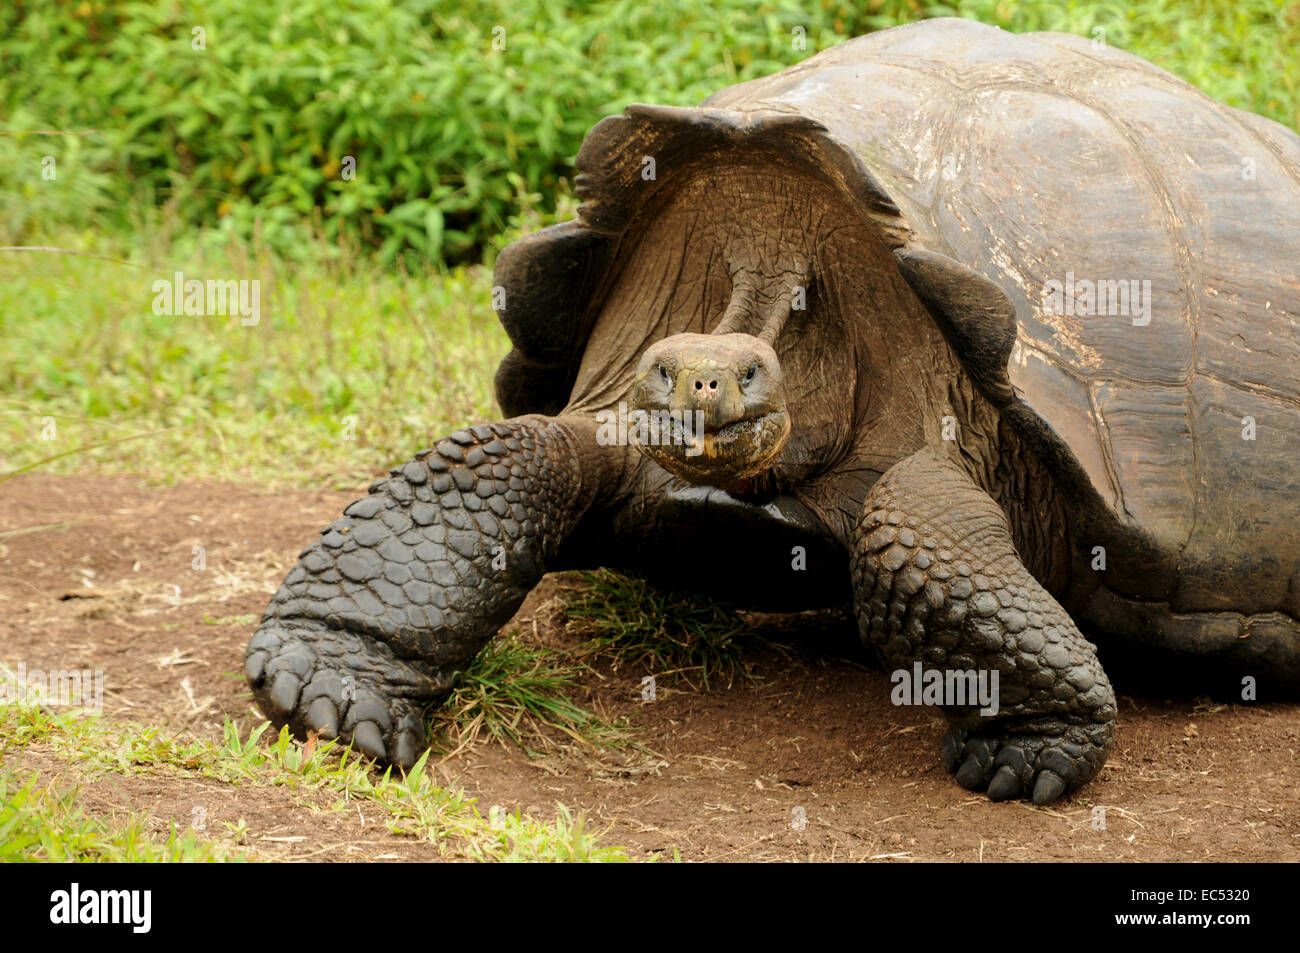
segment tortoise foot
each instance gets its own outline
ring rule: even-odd
[[[1023,725],[1004,734],[974,733],[955,727],[949,729],[942,742],[941,758],[958,783],[969,790],[986,792],[991,801],[1001,801],[1030,796],[1035,804],[1045,805],[1082,786],[1099,771],[1114,740],[1115,721],[1109,721],[1084,725],[1045,720],[1041,726]]]
[[[388,645],[369,637],[319,625],[267,621],[248,643],[245,668],[257,702],[277,728],[287,725],[300,738],[311,732],[325,738],[338,738],[362,755],[403,768],[411,767],[426,746],[422,710],[449,690],[451,680],[431,676],[412,662],[397,657]]]

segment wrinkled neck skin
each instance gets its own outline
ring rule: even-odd
[[[899,274],[888,249],[871,226],[830,185],[765,161],[761,167],[732,162],[701,168],[657,207],[644,209],[622,237],[614,260],[621,264],[598,295],[599,309],[566,413],[593,416],[629,400],[638,359],[649,346],[674,334],[746,333],[772,344],[780,361],[792,431],[774,466],[763,475],[721,487],[734,497],[759,503],[785,496],[804,504],[836,539],[847,545],[867,490],[888,467],[924,446],[943,447],[945,426],[965,426],[979,400],[932,319]],[[683,483],[630,447],[620,447],[623,474],[619,492],[634,504]],[[963,443],[962,454],[996,457],[996,427]],[[975,470],[991,469],[986,460],[976,460]]]

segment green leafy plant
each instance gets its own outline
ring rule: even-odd
[[[312,221],[330,237],[350,233],[386,261],[475,260],[532,195],[552,214],[563,198],[581,140],[593,123],[635,101],[691,106],[725,85],[778,71],[848,37],[930,16],[965,15],[1017,31],[1060,30],[1090,36],[1101,27],[1108,43],[1152,59],[1225,101],[1295,125],[1300,104],[1300,11],[1276,0],[1147,0],[1143,1],[959,0],[946,4],[904,0],[763,0],[688,0],[668,5],[615,0],[565,4],[549,0],[482,0],[469,5],[441,0],[285,0],[251,4],[241,0],[121,0],[46,0],[0,5],[6,69],[0,72],[0,112],[6,132],[95,130],[83,136],[0,135],[0,162],[18,187],[0,192],[0,233],[35,236],[47,225],[109,220],[138,205],[172,207],[187,225],[218,225],[218,232],[260,237],[286,256],[303,258]],[[41,179],[41,158],[50,153],[60,160],[59,188]]]

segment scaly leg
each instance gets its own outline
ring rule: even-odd
[[[1036,804],[1049,803],[1095,776],[1115,740],[1116,706],[1112,689],[1091,645],[1081,634],[1065,611],[1026,569],[1016,553],[1004,513],[953,461],[923,450],[895,465],[870,489],[856,530],[852,562],[856,612],[862,635],[890,667],[910,669],[919,660],[924,669],[999,672],[999,711],[984,717],[975,705],[944,708],[951,726],[942,743],[942,760],[966,789],[983,790],[995,801],[1031,795]]]
[[[455,432],[372,486],[368,496],[355,502],[308,547],[273,598],[246,651],[246,672],[260,707],[277,725],[287,724],[300,736],[311,730],[347,741],[370,757],[409,767],[423,747],[422,709],[444,697],[479,650],[513,614],[544,573],[564,539],[606,484],[609,453],[596,445],[593,427],[581,419],[527,416]]]

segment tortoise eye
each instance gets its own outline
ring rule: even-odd
[[[661,376],[665,381],[669,381],[669,376],[664,364],[658,364],[658,371]]]
[[[755,378],[757,369],[757,365],[752,365],[745,377],[744,380],[747,383],[751,381]]]

